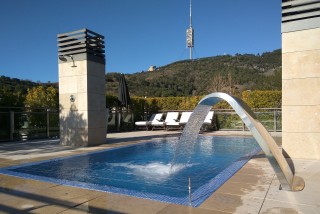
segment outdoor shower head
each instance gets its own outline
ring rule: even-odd
[[[68,61],[66,57],[68,57],[72,60],[73,64],[71,67],[77,67],[75,64],[74,59],[72,55],[59,55],[58,59],[59,57],[59,61],[60,60],[64,62],[67,62]]]
[[[60,60],[64,62],[68,61],[67,60],[64,55],[60,55],[58,56],[59,60]]]

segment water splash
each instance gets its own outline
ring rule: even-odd
[[[170,164],[165,164],[160,162],[156,162],[150,163],[146,165],[133,164],[129,162],[126,163],[112,163],[111,165],[114,167],[123,167],[131,170],[132,172],[135,176],[143,178],[145,180],[155,181],[162,182],[166,181],[171,175],[175,174],[188,167],[192,166],[188,164],[175,164],[177,165],[173,166]]]
[[[181,135],[179,140],[175,146],[175,150],[173,159],[171,164],[172,168],[177,164],[188,164],[194,151],[194,148],[198,134],[205,119],[205,118],[213,106],[198,104],[191,115],[189,120],[184,129]]]

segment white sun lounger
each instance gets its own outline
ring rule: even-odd
[[[161,121],[161,119],[163,115],[163,113],[159,113],[155,114],[152,114],[149,120],[147,121],[139,121],[135,122],[135,125],[138,127],[144,127],[148,130],[152,124],[152,122]]]
[[[168,123],[171,124],[169,123],[177,122],[179,114],[178,112],[168,112],[166,117],[165,121],[156,121],[151,123],[152,127],[152,129],[154,129],[158,127],[160,127],[166,129]]]
[[[179,124],[179,125],[183,127],[188,121],[192,113],[193,112],[183,112],[180,119]]]
[[[207,115],[205,119],[203,124],[212,124],[213,114],[214,116],[214,111],[210,111]]]
[[[180,129],[184,127],[184,126],[188,121],[192,113],[193,112],[182,112],[180,119],[173,122],[169,122],[166,124],[167,130],[171,128],[180,128]]]
[[[212,125],[212,123],[214,113],[214,111],[210,111],[207,115],[203,123],[201,130],[207,129],[205,128]]]

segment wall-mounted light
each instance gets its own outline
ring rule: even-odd
[[[76,99],[74,95],[70,95],[70,100],[71,102],[75,102],[75,98]]]
[[[59,60],[64,61],[62,62],[67,62],[67,58],[65,57],[68,57],[72,60],[73,64],[71,67],[77,67],[75,64],[74,59],[72,55],[59,55]]]

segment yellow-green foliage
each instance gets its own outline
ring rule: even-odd
[[[200,100],[204,97],[202,96],[193,96],[189,97],[181,97],[182,99],[179,105],[179,110],[190,110],[195,108]]]
[[[242,99],[252,108],[281,108],[282,100],[282,92],[280,91],[246,91],[242,92]]]
[[[25,102],[25,106],[28,107],[33,108],[37,108],[35,109],[30,109],[27,111],[34,112],[40,112],[37,114],[32,114],[32,113],[27,115],[27,119],[29,127],[33,127],[42,128],[46,127],[47,123],[44,111],[41,109],[37,109],[40,108],[54,108],[52,109],[58,108],[58,90],[51,86],[47,87],[42,86],[38,86],[27,90],[28,92],[26,96]],[[58,124],[58,117],[54,117],[53,119],[51,116],[50,123],[51,124]]]
[[[51,86],[46,88],[42,86],[37,86],[39,87],[34,87],[30,89],[28,89],[28,93],[27,93],[25,101],[25,105],[28,107],[37,108],[46,107],[57,108],[58,100],[58,90]]]
[[[156,112],[162,110],[193,110],[201,99],[204,97],[202,96],[192,96],[188,97],[154,97],[152,98],[134,97],[131,98],[131,106],[133,110],[137,112],[145,110],[152,111]],[[244,91],[241,98],[252,108],[281,108],[281,91]],[[110,108],[117,105],[117,97],[107,95],[107,104]],[[223,101],[212,107],[215,109],[230,109],[231,107],[227,102]]]
[[[146,98],[146,102],[148,107],[152,109],[169,110],[187,110],[194,109],[199,101],[200,101],[202,97],[200,96],[194,96],[190,97],[166,97],[150,98]]]

